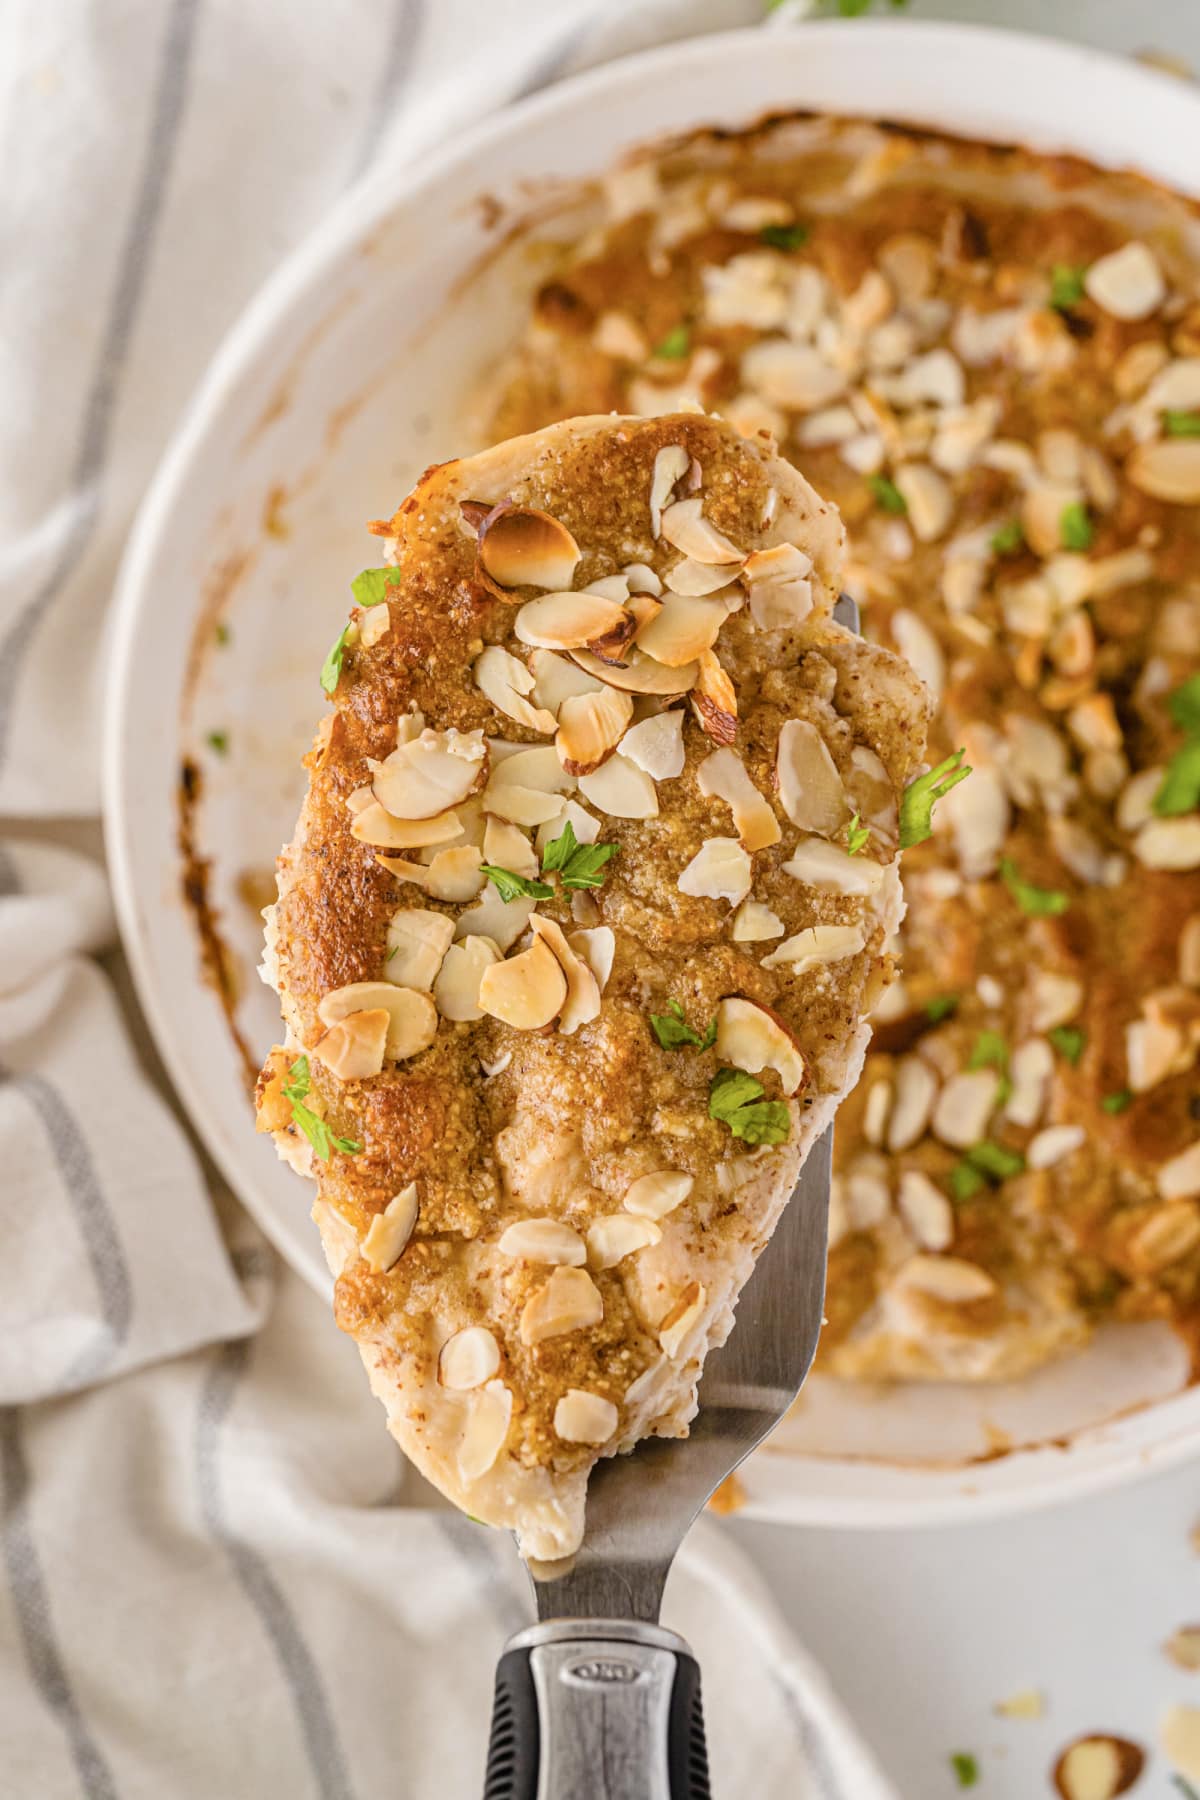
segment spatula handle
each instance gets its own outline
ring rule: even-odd
[[[711,1800],[698,1666],[683,1639],[659,1628],[620,1621],[559,1621],[522,1632],[509,1641],[498,1665],[484,1800]]]

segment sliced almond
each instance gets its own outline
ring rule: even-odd
[[[595,1271],[616,1267],[625,1257],[660,1242],[663,1234],[660,1227],[650,1218],[618,1213],[599,1218],[588,1227],[587,1236],[588,1262]]]
[[[1181,929],[1178,947],[1178,974],[1180,982],[1192,988],[1200,988],[1200,911],[1190,915]]]
[[[1142,493],[1165,502],[1180,505],[1200,504],[1200,440],[1189,438],[1168,438],[1137,445],[1126,461],[1125,472],[1130,482]]]
[[[1172,1705],[1165,1711],[1160,1724],[1160,1740],[1163,1751],[1173,1768],[1191,1780],[1200,1780],[1200,1708],[1183,1705]]]
[[[665,588],[670,591],[651,614],[652,618],[670,596],[690,597],[722,596],[722,618],[729,609],[725,606],[723,596],[732,594],[741,599],[741,590],[731,587],[732,577],[738,572],[730,565],[715,565],[703,563],[692,558],[683,558],[665,574]]]
[[[699,850],[679,876],[677,885],[681,893],[696,897],[727,900],[736,906],[749,893],[752,880],[752,867],[750,857],[736,838],[714,837],[705,840]]]
[[[348,1081],[368,1078],[378,1074],[382,1067],[391,1016],[383,1007],[351,1012],[329,1028],[313,1047],[312,1052],[339,1080]]]
[[[789,542],[751,554],[740,575],[747,588],[751,615],[759,628],[765,630],[788,628],[800,623],[811,613],[813,605],[812,560]]]
[[[399,745],[375,770],[372,785],[376,801],[397,820],[431,820],[458,804],[482,785],[486,773],[487,751],[482,731],[465,732],[424,729],[419,735]]]
[[[553,745],[533,746],[519,745],[505,752],[494,768],[489,787],[508,784],[560,795],[573,791],[576,782],[564,769]],[[484,789],[484,804],[486,808],[488,789]]]
[[[682,1171],[660,1170],[636,1179],[627,1190],[623,1199],[623,1206],[626,1212],[637,1217],[658,1221],[672,1212],[688,1197],[694,1185],[694,1178]]]
[[[386,604],[378,603],[360,613],[359,624],[359,640],[362,648],[374,648],[391,630],[390,607]]]
[[[632,563],[625,566],[622,572],[626,578],[631,599],[657,597],[662,594],[662,584],[654,570],[644,563]]]
[[[890,623],[897,649],[927,688],[935,702],[940,700],[945,681],[946,667],[944,654],[936,636],[925,621],[915,612],[906,608],[899,608],[893,613]]]
[[[730,933],[733,942],[757,942],[768,941],[783,934],[785,928],[782,920],[768,906],[747,898],[741,904],[733,916]]]
[[[437,1013],[432,1001],[427,994],[381,981],[352,983],[327,993],[319,1004],[318,1015],[324,1024],[331,1026],[364,1009],[384,1009],[389,1018],[384,1055],[387,1060],[397,1061],[409,1058],[429,1047],[437,1034]]]
[[[1126,1057],[1129,1085],[1134,1093],[1145,1093],[1175,1072],[1186,1045],[1183,1032],[1175,1022],[1162,1017],[1146,1017],[1129,1022],[1125,1029]]]
[[[775,766],[775,778],[783,808],[790,820],[801,829],[829,836],[841,829],[847,817],[847,801],[840,774],[824,741],[816,727],[809,721],[793,719],[785,722],[779,733]]]
[[[519,1327],[521,1342],[532,1348],[551,1338],[598,1325],[604,1320],[603,1298],[585,1269],[558,1267],[544,1285],[535,1291],[522,1310]]]
[[[1167,1201],[1200,1198],[1200,1140],[1160,1166],[1157,1175],[1157,1186],[1160,1196]]]
[[[615,750],[620,742],[633,715],[633,701],[627,693],[610,687],[601,692],[566,698],[561,705],[555,746],[564,770],[575,776],[588,775],[601,766]]]
[[[993,1709],[998,1716],[1007,1718],[1033,1720],[1041,1718],[1045,1712],[1045,1699],[1040,1691],[1033,1689],[1018,1690],[1005,1699],[996,1703]]]
[[[690,694],[692,707],[702,728],[711,739],[719,744],[733,744],[736,735],[737,707],[736,689],[731,679],[720,663],[714,651],[710,649],[703,652],[697,660],[698,673]]]
[[[1098,259],[1089,266],[1084,277],[1085,291],[1094,302],[1112,316],[1127,321],[1145,318],[1158,309],[1166,297],[1167,289],[1162,270],[1153,252],[1144,243],[1133,241]]]
[[[1078,1739],[1060,1756],[1053,1770],[1054,1783],[1063,1800],[1114,1800],[1129,1787],[1140,1771],[1143,1759],[1135,1747],[1115,1738],[1095,1735]],[[1136,1759],[1131,1768],[1122,1747],[1134,1752]]]
[[[813,346],[778,338],[759,340],[742,355],[741,372],[743,383],[771,403],[788,411],[809,412],[825,407],[842,396],[848,385],[847,372],[834,366]]]
[[[633,609],[622,607],[620,618],[610,630],[591,640],[588,648],[607,665],[623,665],[633,640],[645,619],[641,612]],[[658,601],[646,603],[657,608]]]
[[[572,1035],[583,1025],[597,1017],[600,1011],[600,987],[588,963],[573,950],[557,923],[535,912],[530,919],[531,930],[550,947],[566,979],[566,996],[559,1019],[559,1030],[565,1035]]]
[[[702,1317],[707,1298],[706,1290],[703,1284],[693,1281],[683,1291],[661,1321],[658,1330],[660,1346],[668,1357],[677,1357],[687,1339]]]
[[[557,591],[570,588],[581,553],[570,531],[550,515],[532,508],[503,504],[493,509],[479,527],[477,556],[480,567],[502,590],[530,586]]]
[[[563,809],[556,819],[548,822],[539,827],[535,841],[538,853],[542,854],[551,841],[561,835],[566,823],[571,823],[578,844],[590,844],[596,841],[600,833],[600,822],[573,798],[563,801]]]
[[[1076,1016],[1084,998],[1083,982],[1074,977],[1047,970],[1036,970],[1032,975],[1029,986],[1030,1008],[1030,1023],[1034,1032],[1047,1032],[1067,1023]]]
[[[371,797],[368,788],[368,803],[356,811],[351,822],[351,835],[356,840],[378,848],[402,850],[430,847],[452,841],[461,835],[461,824],[458,813],[452,810],[438,814],[428,819],[412,821],[395,817]]]
[[[831,926],[810,927],[788,938],[762,960],[763,968],[790,967],[794,974],[802,974],[813,968],[838,962],[863,951],[867,934],[862,926]]]
[[[556,715],[564,700],[572,695],[603,691],[603,685],[568,658],[547,650],[536,649],[531,652],[528,666],[534,677],[531,698],[536,707],[547,710]]]
[[[818,838],[810,838],[801,842],[789,861],[782,865],[784,872],[818,890],[837,893],[848,897],[872,895],[879,890],[888,874],[887,866],[873,861],[864,853],[853,855]]]
[[[427,992],[431,989],[443,958],[454,936],[454,921],[446,915],[422,908],[400,909],[394,914],[388,928],[383,978],[396,985]]]
[[[740,757],[731,748],[723,748],[710,754],[696,769],[697,784],[702,795],[719,799],[730,805],[736,830],[745,849],[752,853],[779,841],[781,832],[774,810],[752,781]]]
[[[494,941],[486,936],[466,935],[448,949],[434,985],[433,993],[438,1012],[445,1018],[454,1022],[465,1022],[479,1020],[484,1015],[479,1003],[479,992],[485,970],[500,961],[501,953]]]
[[[484,1012],[518,1029],[536,1030],[550,1023],[562,1008],[567,992],[566,979],[556,957],[543,938],[537,936],[528,950],[490,966],[484,970],[479,988],[479,1004]]]
[[[554,650],[585,646],[620,627],[630,617],[622,604],[585,591],[552,593],[526,603],[517,610],[513,624],[513,631],[518,640],[527,646]]]
[[[546,791],[504,782],[494,782],[485,790],[484,803],[489,813],[514,825],[529,829],[559,820],[563,807],[562,796]]]
[[[1033,1038],[1015,1046],[1009,1060],[1011,1091],[1004,1105],[1005,1116],[1018,1125],[1031,1128],[1039,1122],[1045,1108],[1049,1084],[1054,1074],[1054,1058],[1049,1044],[1042,1038]]]
[[[586,1261],[587,1253],[583,1239],[570,1227],[552,1218],[542,1217],[519,1220],[509,1226],[501,1235],[497,1246],[501,1254],[518,1259],[562,1266],[580,1266]]]
[[[390,1201],[382,1213],[375,1215],[361,1245],[362,1257],[376,1273],[385,1272],[395,1264],[403,1252],[410,1238],[418,1216],[418,1191],[416,1183],[410,1183]]]
[[[683,771],[685,759],[683,736],[684,713],[679,709],[672,709],[639,721],[627,730],[620,744],[620,753],[656,781],[677,778]]]
[[[423,888],[431,897],[450,902],[464,903],[476,897],[486,878],[480,873],[481,853],[477,847],[467,845],[439,851],[428,865],[377,853],[376,861],[396,877]]]
[[[1128,1254],[1137,1274],[1152,1276],[1190,1256],[1200,1242],[1200,1208],[1193,1199],[1174,1200],[1150,1213],[1131,1235],[1128,1242]]]
[[[685,694],[693,687],[699,674],[699,664],[689,664],[673,669],[658,663],[634,646],[622,665],[609,665],[586,649],[571,651],[572,660],[584,671],[608,685],[633,694],[673,697]]]
[[[945,478],[929,465],[920,463],[902,463],[896,466],[894,474],[895,484],[906,503],[909,522],[918,540],[923,543],[933,542],[944,535],[954,515],[954,491]]]
[[[920,1249],[931,1252],[939,1252],[949,1248],[954,1236],[953,1208],[947,1195],[922,1171],[909,1169],[901,1173],[897,1203],[901,1218]]]
[[[531,730],[543,733],[553,733],[557,723],[554,715],[547,710],[532,706],[524,696],[533,690],[534,678],[527,666],[503,648],[494,645],[486,647],[473,666],[474,679],[481,692],[500,713]]]
[[[570,1387],[564,1396],[557,1401],[553,1418],[555,1433],[563,1442],[602,1446],[614,1434],[619,1423],[619,1411],[614,1403],[597,1393]]]
[[[1087,1139],[1083,1127],[1075,1125],[1059,1125],[1049,1127],[1037,1133],[1027,1146],[1026,1159],[1029,1168],[1036,1170],[1051,1168],[1079,1149]]]
[[[615,952],[615,935],[610,927],[600,925],[570,933],[567,941],[572,949],[590,968],[602,993],[611,974]]]
[[[931,1125],[934,1134],[944,1143],[965,1150],[978,1143],[986,1134],[988,1124],[998,1099],[999,1079],[994,1069],[980,1069],[960,1072],[952,1076],[942,1089],[933,1110]]]
[[[512,1391],[501,1380],[493,1379],[473,1393],[468,1420],[456,1456],[459,1477],[468,1488],[490,1471],[502,1451],[510,1429],[513,1407]]]
[[[615,818],[642,819],[656,817],[659,811],[657,796],[653,781],[635,764],[618,752],[612,755],[596,770],[579,778],[579,792],[603,813]]]
[[[1200,1672],[1200,1626],[1190,1625],[1178,1628],[1163,1645],[1163,1651],[1176,1666],[1188,1672]]]
[[[1139,832],[1133,846],[1136,857],[1145,868],[1173,871],[1185,871],[1200,868],[1200,815],[1156,818],[1144,825]]]
[[[703,516],[703,499],[697,495],[671,504],[664,509],[661,516],[661,536],[686,556],[700,563],[715,565],[741,563],[745,554]]]
[[[539,862],[530,841],[522,829],[496,815],[489,815],[486,821],[483,846],[484,860],[490,865],[500,867],[527,879],[536,879],[540,872]]]
[[[758,1003],[739,997],[728,997],[717,1006],[717,1035],[715,1047],[718,1060],[755,1075],[768,1066],[778,1072],[785,1094],[790,1097],[800,1091],[806,1079],[806,1064],[797,1042],[778,1016]]]
[[[928,1126],[938,1091],[938,1078],[928,1063],[918,1056],[910,1056],[901,1060],[896,1069],[893,1086],[893,1098],[887,1133],[887,1149],[894,1154],[910,1147],[923,1136]]]
[[[438,1377],[442,1386],[458,1391],[465,1391],[479,1387],[496,1375],[500,1365],[500,1349],[494,1336],[485,1326],[473,1325],[458,1331],[443,1343],[439,1358]]]
[[[639,648],[658,662],[672,668],[679,668],[694,661],[715,642],[727,615],[724,603],[718,600],[686,597],[676,592],[665,597],[656,616],[638,632],[637,641]]]
[[[460,941],[469,936],[479,936],[494,942],[500,951],[506,953],[524,932],[536,904],[535,897],[519,896],[510,901],[505,901],[495,886],[489,882],[477,904],[459,915],[454,928],[455,938]]]
[[[681,445],[666,445],[656,453],[652,478],[649,505],[652,538],[658,539],[661,533],[661,523],[663,510],[671,500],[677,485],[688,472],[691,461],[690,453]]]
[[[963,1259],[942,1255],[917,1254],[902,1265],[894,1287],[914,1289],[946,1305],[970,1304],[991,1297],[996,1291],[996,1283],[981,1267]]]

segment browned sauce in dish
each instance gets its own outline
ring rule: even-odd
[[[942,803],[933,838],[904,860],[908,915],[897,942],[904,978],[887,994],[862,1082],[840,1115],[824,1366],[863,1377],[1008,1378],[1084,1341],[1101,1319],[1169,1318],[1194,1340],[1200,1290],[1200,504],[1200,234],[1195,207],[1133,175],[1100,172],[1083,163],[858,123],[780,121],[740,137],[702,135],[614,172],[598,199],[594,229],[563,252],[499,386],[490,428],[496,438],[578,411],[644,411],[697,401],[751,436],[766,434],[841,511],[851,539],[847,586],[861,604],[866,635],[903,652],[937,697],[932,760],[965,745],[975,775]]]

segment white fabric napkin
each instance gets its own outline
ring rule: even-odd
[[[115,933],[101,862],[49,839],[46,822],[95,815],[107,597],[131,515],[184,403],[223,332],[274,265],[380,157],[405,157],[479,112],[622,48],[756,18],[760,0],[660,0],[636,7],[577,0],[324,0],[7,0],[0,17],[0,793],[0,1095],[0,1796],[14,1800],[253,1800],[270,1793],[315,1800],[436,1799],[480,1790],[494,1663],[504,1636],[528,1618],[530,1597],[509,1540],[436,1506],[386,1435],[351,1345],[206,1171],[162,1089],[142,1065],[103,960]],[[668,1593],[667,1619],[688,1636],[702,1662],[716,1793],[723,1800],[887,1800],[892,1791],[720,1526],[704,1520],[687,1541]]]

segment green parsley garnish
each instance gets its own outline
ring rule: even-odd
[[[910,848],[928,839],[932,833],[932,812],[934,804],[973,772],[971,767],[964,764],[965,749],[961,748],[935,767],[909,784],[901,797],[899,823],[899,841],[901,849]]]
[[[1200,736],[1185,744],[1168,765],[1164,778],[1153,799],[1153,811],[1160,816],[1171,817],[1193,812],[1200,804]]]
[[[1123,1089],[1108,1094],[1103,1097],[1101,1103],[1103,1111],[1107,1114],[1114,1116],[1124,1112],[1131,1104],[1134,1097],[1131,1090]]]
[[[1188,678],[1184,683],[1169,694],[1167,701],[1168,710],[1175,724],[1188,733],[1200,734],[1200,672]]]
[[[499,892],[503,901],[507,903],[523,896],[539,899],[553,897],[553,887],[548,884],[524,877],[497,865],[480,864],[480,870],[493,884]]]
[[[955,1752],[950,1755],[950,1763],[960,1788],[966,1789],[977,1785],[979,1778],[979,1768],[977,1759],[973,1754],[966,1752]]]
[[[1035,917],[1058,916],[1065,912],[1069,905],[1069,896],[1064,892],[1041,888],[1023,878],[1011,858],[1002,858],[1000,866],[1000,873],[1012,897],[1027,915]]]
[[[960,996],[955,993],[935,996],[927,1002],[925,1008],[926,1016],[935,1024],[955,1015],[960,1005]]]
[[[1163,415],[1164,429],[1168,437],[1187,438],[1200,436],[1200,412],[1169,409]]]
[[[676,1000],[672,999],[667,1002],[667,1013],[662,1015],[650,1014],[650,1023],[660,1046],[667,1050],[675,1050],[691,1046],[703,1051],[712,1047],[716,1040],[717,1024],[715,1015],[710,1021],[703,1036],[687,1023],[681,1004]]]
[[[351,583],[355,603],[366,610],[386,601],[388,590],[400,580],[400,572],[396,567],[390,566],[362,571]]]
[[[229,737],[227,732],[223,730],[213,730],[206,734],[206,741],[210,748],[219,756],[224,756],[228,753],[229,745]]]
[[[1051,277],[1050,305],[1057,310],[1066,310],[1079,303],[1085,296],[1084,278],[1087,267],[1059,263],[1054,266]]]
[[[953,1198],[960,1203],[967,1201],[984,1189],[986,1185],[985,1178],[966,1161],[961,1161],[952,1168],[949,1179]]]
[[[799,223],[787,225],[771,224],[762,227],[758,234],[760,241],[769,247],[788,252],[797,250],[805,244],[810,234],[808,227]]]
[[[1025,1168],[1025,1159],[1019,1152],[1009,1149],[990,1140],[985,1140],[970,1148],[965,1154],[965,1159],[971,1167],[992,1180],[999,1182],[1021,1173]]]
[[[1086,505],[1083,501],[1075,501],[1064,507],[1060,516],[1060,539],[1065,549],[1077,552],[1086,552],[1091,548],[1094,538],[1094,526]]]
[[[364,1146],[357,1141],[339,1137],[331,1131],[326,1122],[303,1103],[311,1091],[311,1074],[307,1055],[303,1055],[288,1069],[292,1081],[281,1090],[291,1105],[293,1120],[308,1140],[319,1160],[328,1162],[333,1148],[344,1154],[359,1154]]]
[[[599,888],[605,878],[600,871],[617,852],[620,845],[599,843],[584,845],[579,844],[572,825],[568,818],[561,834],[547,843],[542,854],[542,873],[557,871],[564,889]]]
[[[218,622],[214,629],[215,640],[218,646],[224,647],[228,645],[231,640],[231,632],[229,626],[223,622]]]
[[[991,536],[990,547],[993,553],[999,556],[1005,556],[1015,554],[1023,548],[1025,541],[1024,529],[1019,520],[1011,520],[1000,526]]]
[[[1009,1050],[1006,1041],[1000,1033],[989,1028],[980,1032],[967,1064],[969,1071],[991,1067],[998,1071],[1000,1079],[997,1091],[997,1101],[1001,1104],[1008,1099],[1011,1093],[1011,1083],[1008,1073]]]
[[[855,812],[847,829],[847,853],[852,856],[862,851],[870,839],[870,828],[861,824],[859,814]]]
[[[1077,1066],[1081,1059],[1086,1043],[1086,1034],[1081,1028],[1063,1025],[1050,1029],[1047,1035],[1054,1048],[1073,1066]]]
[[[866,477],[867,485],[879,507],[885,512],[896,515],[906,514],[908,509],[906,500],[894,482],[889,478],[880,474],[873,474]]]
[[[783,1102],[767,1102],[761,1098],[765,1091],[762,1084],[752,1075],[732,1068],[721,1068],[710,1083],[708,1112],[712,1119],[726,1123],[734,1136],[753,1144],[777,1144],[787,1141],[790,1131],[790,1113]]]
[[[320,676],[320,685],[327,695],[332,695],[336,688],[341,674],[346,643],[351,628],[348,623],[342,630],[326,657]]]
[[[671,329],[654,349],[652,353],[654,357],[669,360],[680,360],[689,355],[691,347],[691,328],[685,323],[680,323]]]

